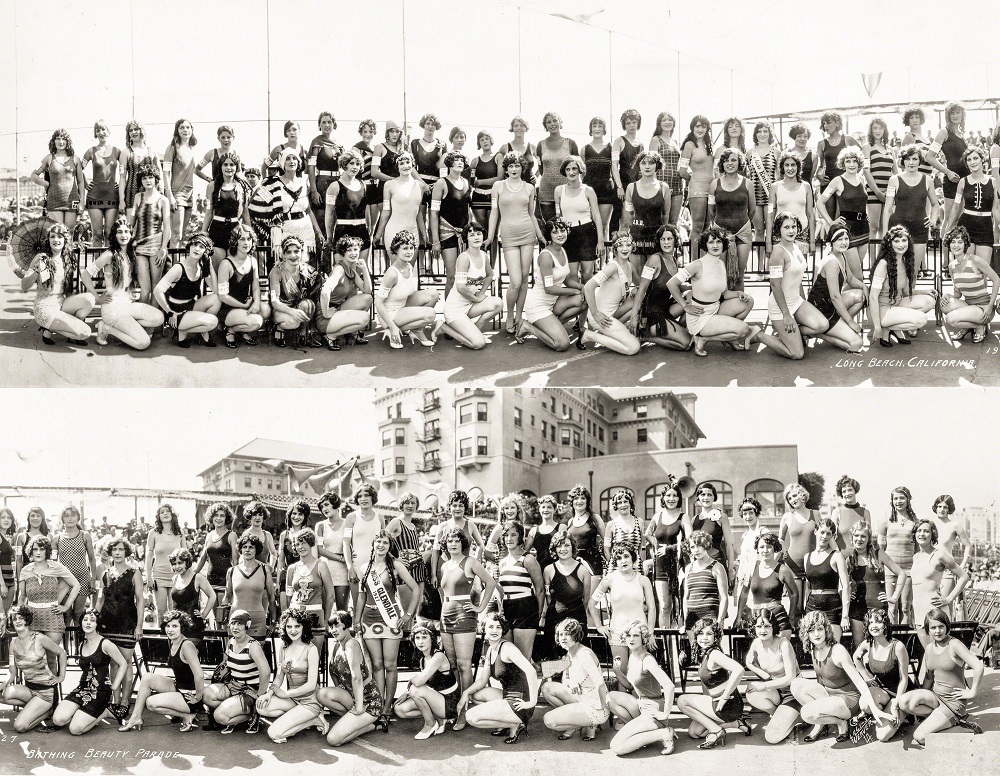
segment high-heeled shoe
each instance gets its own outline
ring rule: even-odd
[[[276,330],[273,337],[275,345],[280,348],[287,348],[286,336],[284,331],[280,330]]]
[[[327,337],[326,343],[327,345],[327,349],[331,351],[341,351],[341,345],[338,338],[334,337]]]
[[[119,732],[142,731],[143,723],[140,719],[139,721],[129,722],[125,723],[118,727]]]
[[[896,344],[901,345],[908,345],[912,344],[910,340],[894,331],[890,331],[889,335],[889,339]]]
[[[383,340],[388,340],[390,347],[394,349],[402,349],[403,347],[402,342],[394,342],[391,337],[389,329],[382,329],[382,336]]]
[[[202,333],[201,345],[209,348],[213,348],[217,347],[217,344],[209,331]]]
[[[565,731],[557,736],[557,740],[568,740],[574,737],[576,733],[576,729],[572,729]]]
[[[432,347],[435,343],[421,330],[418,335],[417,331],[412,330],[407,332],[411,342],[415,344],[418,343],[423,346],[428,347]]]
[[[364,335],[362,331],[357,331],[354,336],[353,344],[359,346],[363,346],[368,345],[368,341]]]
[[[526,723],[521,723],[515,730],[514,734],[504,739],[504,743],[508,745],[516,744],[522,737],[528,737],[528,728]]]
[[[237,349],[237,341],[235,333],[234,333],[228,329],[224,329],[224,334],[223,339],[225,344],[227,348],[232,349]]]
[[[321,715],[318,719],[318,724],[317,722],[316,728],[321,735],[325,737],[329,731],[331,726],[325,715]]]
[[[244,332],[241,337],[244,344],[251,346],[256,346],[258,343],[256,337],[252,334],[248,332]]]
[[[39,327],[39,331],[41,331],[41,338],[44,344],[51,346],[56,344],[52,337],[52,333],[50,330],[43,327]]]
[[[811,743],[822,738],[826,730],[826,725],[821,725],[813,732],[811,732],[803,737],[803,741],[807,743]]]
[[[893,347],[893,343],[891,338],[879,338],[878,341],[881,347],[888,348]]]
[[[590,726],[581,729],[581,740],[587,742],[595,740],[597,727],[595,726]]]
[[[380,728],[382,732],[387,734],[389,731],[389,719],[388,715],[384,714],[378,717],[373,726],[374,730],[379,730]]]
[[[661,751],[661,755],[668,755],[673,753],[677,736],[676,732],[671,728],[665,728],[665,736],[663,740],[663,745]]]
[[[413,736],[415,740],[425,740],[437,734],[440,723],[436,723],[429,729],[423,729]]]
[[[504,736],[508,732],[507,728],[500,727],[492,730],[490,733],[491,736],[496,737]]]
[[[188,732],[192,730],[196,730],[200,728],[199,727],[194,719],[187,721],[182,723],[179,728],[179,732]]]
[[[835,738],[835,742],[839,743],[843,743],[850,740],[850,736],[849,729],[847,729],[842,732],[837,731],[839,732]]]
[[[957,719],[955,724],[960,727],[968,730],[977,735],[985,733],[984,732],[983,728],[977,723],[973,721],[966,715]]]
[[[742,732],[744,736],[748,737],[752,735],[752,726],[749,717],[744,715],[738,720],[737,725],[738,729]]]
[[[103,320],[97,322],[97,327],[96,342],[100,345],[104,346],[108,345],[108,338]]]
[[[707,750],[725,744],[727,730],[723,728],[719,732],[709,733],[706,737],[705,741],[698,745],[698,748]]]

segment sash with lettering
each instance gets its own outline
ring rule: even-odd
[[[772,183],[765,168],[761,158],[756,155],[750,155],[750,164],[760,184],[769,195]]]
[[[400,613],[392,596],[383,582],[379,573],[372,567],[366,579],[366,583],[381,617],[393,632],[400,632]]]

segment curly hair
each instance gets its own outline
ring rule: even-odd
[[[138,282],[138,262],[135,247],[135,235],[130,232],[131,239],[125,245],[121,244],[118,234],[119,228],[123,225],[128,227],[128,223],[124,215],[116,221],[109,237],[109,248],[112,259],[110,263],[112,286],[117,289],[122,289],[125,281],[124,264],[128,261],[129,269],[129,276],[133,286]]]
[[[468,555],[471,545],[471,540],[467,533],[461,529],[457,528],[451,528],[444,536],[440,543],[447,553],[447,543],[453,538],[458,538],[461,544],[463,555]]]
[[[252,253],[256,245],[256,235],[252,228],[242,223],[238,223],[230,234],[227,249],[228,255],[235,256],[238,254],[241,240],[246,236],[249,236],[251,240],[250,252]]]
[[[234,519],[234,515],[233,511],[229,505],[223,502],[218,502],[211,505],[206,512],[206,518],[209,522],[213,521],[217,514],[221,512],[224,515],[226,528],[231,528]]]
[[[987,150],[978,146],[973,145],[966,148],[961,157],[962,162],[967,165],[969,158],[973,155],[978,155],[980,158],[982,167],[988,171],[989,161]]]
[[[738,148],[741,152],[746,153],[746,149],[745,128],[741,119],[737,117],[729,117],[723,122],[721,136],[721,142],[724,148]],[[740,133],[734,142],[729,135],[729,128],[734,124],[740,129]]]
[[[357,247],[360,251],[363,247],[363,242],[360,238],[345,234],[337,239],[334,249],[334,253],[340,256],[346,256],[348,251],[353,247]]]
[[[677,124],[677,120],[671,111],[661,111],[657,116],[656,121],[656,125],[653,132],[653,137],[661,137],[663,134],[662,123],[665,118],[670,118],[674,124],[676,129]],[[673,130],[671,130],[669,135],[673,135]]]
[[[359,486],[357,490],[354,494],[353,501],[354,505],[357,506],[359,501],[359,497],[363,494],[368,494],[371,500],[373,505],[377,503],[378,499],[378,492],[376,488],[369,483],[365,482]]]
[[[420,622],[413,625],[410,632],[410,642],[415,644],[415,637],[422,633],[428,635],[430,639],[430,644],[429,655],[432,655],[441,650],[441,638],[440,633],[436,627],[430,623]]]
[[[919,116],[921,126],[925,121],[925,115],[922,108],[914,106],[906,109],[903,114],[902,119],[903,124],[908,127],[910,124],[910,120],[915,116]]]
[[[498,511],[498,518],[501,523],[505,522],[509,520],[505,513],[505,508],[508,504],[512,504],[516,507],[517,513],[513,519],[522,522],[524,518],[520,494],[514,493],[510,493],[501,500]]]
[[[317,121],[317,126],[321,126],[324,117],[328,117],[332,123],[332,128],[335,129],[337,128],[337,123],[335,118],[331,112],[323,110],[318,116]]]
[[[138,130],[140,134],[140,144],[145,144],[145,132],[144,128],[140,122],[134,119],[132,119],[125,124],[125,145],[127,149],[131,149],[131,140],[130,135],[133,130]]]
[[[571,548],[571,557],[576,557],[578,549],[578,545],[572,533],[564,529],[558,529],[553,532],[549,547],[549,556],[554,559],[558,557],[556,551],[558,547],[564,544],[569,544]]]
[[[502,531],[500,539],[502,539],[512,531],[517,534],[518,542],[518,546],[523,546],[526,532],[525,526],[520,521],[508,521]]]
[[[547,241],[551,241],[553,232],[557,230],[568,232],[570,229],[570,223],[565,219],[560,216],[556,216],[542,225],[542,231],[543,235]]]
[[[358,149],[354,148],[344,150],[338,157],[337,162],[339,170],[346,170],[351,161],[358,161],[363,167],[364,163],[364,158]]]
[[[238,553],[242,553],[243,548],[248,545],[253,547],[255,555],[259,553],[263,550],[264,545],[261,539],[255,535],[250,533],[245,533],[237,540],[236,547]]]
[[[823,113],[820,119],[820,125],[821,127],[828,122],[833,122],[836,127],[835,131],[840,131],[843,127],[843,120],[841,115],[834,111],[830,111]]]
[[[932,546],[937,546],[939,542],[939,531],[936,523],[932,520],[926,518],[916,521],[911,531],[911,534],[914,545],[916,544],[916,534],[921,525],[930,525],[931,543]]]
[[[797,481],[786,486],[783,492],[783,499],[786,505],[790,507],[790,498],[793,493],[799,493],[803,496],[804,500],[808,500],[808,491]]]
[[[798,229],[799,223],[797,216],[787,211],[779,211],[774,217],[772,224],[772,234],[774,238],[780,241],[782,227],[787,222],[792,221]]]
[[[742,509],[745,505],[749,505],[755,511],[755,515],[759,517],[762,511],[762,505],[756,498],[748,496],[741,501],[739,505],[738,511],[742,511]]]
[[[315,547],[317,542],[316,535],[314,531],[310,528],[304,528],[295,535],[294,542],[296,544],[301,541],[311,547]]]
[[[953,112],[958,111],[960,114],[960,118],[957,126],[960,131],[964,131],[966,118],[966,109],[959,103],[955,101],[950,101],[945,104],[942,114],[945,120],[946,126],[950,126],[949,121],[949,115]]]
[[[725,163],[735,156],[738,162],[737,172],[745,166],[745,153],[738,148],[730,146],[723,149],[719,154],[716,160],[716,169],[720,174],[725,172],[724,167]]]
[[[407,229],[403,229],[396,233],[393,238],[389,247],[389,252],[394,256],[398,255],[399,251],[404,247],[410,247],[416,249],[417,245],[417,239],[415,235]]]
[[[768,135],[767,143],[770,145],[774,144],[775,138],[773,128],[770,122],[766,120],[762,120],[755,124],[752,136],[755,143],[757,142],[757,136],[761,129],[767,129]]]
[[[869,146],[875,146],[877,142],[887,143],[888,139],[888,128],[886,123],[883,119],[876,117],[871,120],[867,132],[867,138]],[[875,138],[874,131],[875,126],[881,126],[883,130],[883,134],[880,142]]]
[[[870,625],[876,621],[880,622],[883,626],[883,633],[887,638],[891,638],[891,621],[889,617],[888,611],[880,608],[870,608],[865,613],[863,622],[866,635],[866,639],[870,644],[874,644],[874,639],[869,630]]]
[[[932,512],[936,513],[939,505],[944,504],[947,506],[948,514],[951,515],[955,513],[956,509],[955,501],[951,495],[947,494],[942,494],[933,501]]]
[[[871,526],[865,521],[860,521],[853,526],[852,531],[852,541],[854,536],[860,533],[866,533],[866,540],[864,553],[860,553],[856,547],[846,554],[846,561],[849,574],[860,565],[859,560],[862,554],[867,560],[868,565],[877,570],[881,570],[882,566],[878,544],[872,541],[872,533]]]
[[[660,493],[658,501],[662,508],[666,508],[666,496],[668,492],[674,492],[678,499],[679,504],[683,504],[683,496],[679,487],[675,484],[668,484],[663,487]]]
[[[301,607],[293,606],[283,612],[280,617],[277,628],[279,637],[286,648],[293,642],[286,632],[286,627],[289,620],[294,620],[302,626],[301,641],[304,645],[312,642],[314,628],[316,624],[315,616]]]
[[[568,617],[557,624],[555,630],[557,637],[560,632],[565,634],[569,637],[576,643],[581,643],[586,633],[585,627],[577,620],[571,617]]]
[[[33,613],[30,607],[26,605],[13,605],[8,611],[6,615],[8,625],[13,629],[13,622],[16,617],[20,617],[24,622],[26,627],[29,629],[33,622]]]
[[[194,628],[194,621],[191,615],[187,612],[176,609],[171,609],[164,613],[161,625],[161,632],[166,633],[166,626],[171,622],[179,622],[182,636],[187,637],[191,634]]]
[[[52,555],[52,543],[48,536],[42,535],[38,535],[28,541],[26,547],[26,551],[29,559],[36,548],[40,548],[44,550],[46,560],[50,559]]]
[[[774,610],[763,606],[752,610],[751,615],[746,624],[745,630],[748,638],[756,638],[756,629],[762,623],[771,627],[773,636],[777,636],[781,629]]]
[[[906,500],[905,511],[906,516],[911,520],[915,522],[917,518],[912,506],[912,495],[909,489],[905,486],[898,486],[891,491],[891,494],[899,493],[904,496]],[[892,499],[890,495],[890,513],[889,522],[896,522],[898,518],[896,510],[892,503]]]
[[[500,165],[503,172],[506,175],[510,167],[516,164],[522,168],[523,168],[527,165],[527,161],[524,156],[520,155],[513,151],[510,151],[503,156]]]
[[[835,492],[838,497],[843,497],[843,489],[848,486],[852,488],[856,494],[860,491],[861,487],[859,482],[855,479],[847,475],[843,475],[838,480],[835,487]]]
[[[963,253],[966,252],[971,245],[971,237],[965,226],[957,226],[950,230],[945,237],[945,244],[949,249],[952,242],[957,239],[963,240]]]
[[[582,484],[578,483],[569,490],[567,494],[567,498],[571,505],[578,497],[584,497],[587,502],[587,509],[588,513],[592,512],[592,496],[589,490]]]
[[[635,515],[635,502],[634,495],[627,489],[623,489],[616,492],[610,499],[610,505],[612,509],[615,509],[615,505],[624,500],[628,502],[629,510],[632,515]]]
[[[626,121],[633,120],[637,122],[637,129],[641,129],[642,118],[640,112],[633,108],[628,108],[620,115],[620,123],[623,130],[626,130]]]
[[[168,557],[168,561],[170,564],[179,563],[184,563],[186,568],[191,568],[194,562],[193,556],[190,551],[182,547],[174,550]]]
[[[469,161],[465,154],[459,151],[454,150],[447,153],[444,157],[442,163],[445,168],[449,170],[460,160],[463,164],[463,169],[469,167]]]
[[[652,653],[656,651],[655,633],[649,628],[647,623],[639,620],[635,620],[624,626],[623,635],[634,629],[638,629],[642,646],[648,652]]]
[[[362,135],[365,129],[369,129],[373,135],[377,132],[377,127],[375,121],[371,119],[363,119],[358,126],[358,133]],[[336,123],[333,127],[336,128]]]
[[[729,248],[730,240],[728,233],[719,227],[715,226],[711,226],[703,231],[699,238],[699,250],[702,252],[707,252],[708,244],[710,238],[718,239],[722,245],[722,253],[725,255]]]
[[[463,490],[454,490],[449,495],[446,502],[449,507],[454,503],[461,503],[464,508],[464,514],[468,514],[470,511],[470,500],[467,492]]]
[[[442,124],[439,118],[434,113],[426,113],[419,118],[418,125],[421,129],[425,129],[427,123],[431,123],[436,131],[442,128]]]
[[[779,159],[778,170],[784,178],[785,163],[792,160],[796,166],[795,179],[797,182],[801,182],[802,161],[800,158],[790,151],[783,151]]]
[[[483,619],[483,623],[490,620],[497,622],[501,627],[503,636],[510,632],[511,628],[511,624],[496,607],[496,603],[494,600],[488,608],[485,616]]]
[[[695,660],[700,661],[714,648],[718,646],[721,640],[723,633],[722,626],[715,617],[708,616],[699,618],[694,624],[692,632],[695,638],[695,643],[693,649],[693,655]],[[713,642],[707,650],[703,649],[697,642],[697,636],[706,630],[710,630],[713,635]]]
[[[242,511],[244,519],[248,521],[252,519],[255,515],[260,514],[265,521],[268,516],[268,512],[266,507],[261,501],[254,499],[245,504]]]
[[[696,148],[701,143],[710,156],[713,141],[712,136],[711,123],[705,115],[697,114],[691,120],[689,126],[689,132],[685,137],[681,144],[682,149],[687,142],[691,142]],[[694,128],[700,125],[706,128],[706,135],[700,141],[694,134]]]
[[[652,151],[642,151],[637,157],[635,161],[636,169],[644,161],[653,161],[656,171],[661,171],[664,165],[662,157],[658,152]]]
[[[289,529],[293,527],[291,521],[291,516],[293,512],[297,511],[301,512],[303,516],[302,527],[308,527],[310,523],[311,507],[304,499],[294,499],[289,504],[286,510],[285,528]]]
[[[558,113],[551,111],[545,113],[543,117],[542,122],[543,128],[550,121],[548,120],[555,119],[558,123],[558,128],[561,129],[563,128],[563,121],[561,117]]]
[[[460,126],[454,126],[449,132],[448,139],[453,145],[456,139],[460,134],[467,139],[467,133]]]
[[[164,503],[156,510],[154,522],[155,523],[154,530],[158,533],[163,533],[163,524],[159,514],[165,511],[170,517],[170,521],[171,529],[174,534],[180,534],[179,515],[170,503]]]
[[[395,163],[397,174],[399,174],[400,167],[401,161],[407,160],[411,163],[411,167],[415,163],[415,159],[412,153],[408,151],[403,151],[396,156]]]
[[[56,139],[62,137],[66,142],[66,147],[64,152],[71,157],[75,155],[75,152],[72,145],[72,141],[68,131],[62,127],[54,131],[51,136],[48,145],[49,153],[53,155],[56,153],[56,148],[55,143]]]
[[[783,550],[780,540],[777,535],[769,531],[759,535],[754,545],[755,550],[758,549],[761,543],[762,542],[772,548],[775,553],[779,553]]]
[[[882,239],[876,259],[872,266],[870,278],[874,278],[875,271],[881,261],[886,263],[886,277],[890,297],[895,300],[899,298],[899,280],[897,276],[897,264],[892,244],[893,240],[900,235],[906,235],[908,242],[907,247],[903,255],[903,261],[906,277],[907,287],[912,289],[915,271],[914,249],[912,240],[908,231],[902,224],[890,227]]]
[[[864,162],[864,155],[860,148],[856,146],[846,146],[837,154],[836,165],[837,169],[846,170],[846,161],[853,158],[857,163],[860,170]]]
[[[815,653],[817,647],[809,638],[810,631],[817,627],[822,627],[825,635],[824,642],[821,646],[831,646],[836,643],[831,624],[825,613],[821,611],[808,611],[802,617],[799,624],[799,636],[802,643],[811,653]]]
[[[687,543],[692,547],[697,546],[701,547],[706,550],[712,549],[712,538],[704,531],[700,530],[696,530],[691,533]]]
[[[340,508],[342,502],[341,498],[337,493],[328,491],[323,494],[319,499],[317,503],[317,509],[322,513],[322,505],[325,503],[329,503],[331,508],[336,510]]]
[[[788,133],[789,138],[794,141],[800,135],[804,133],[807,138],[811,137],[811,132],[805,124],[800,122],[792,125]]]

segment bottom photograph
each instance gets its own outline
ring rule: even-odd
[[[976,389],[521,389],[443,385],[427,388],[302,391],[232,390],[44,391],[46,405],[100,408],[98,413],[8,413],[0,452],[0,773],[156,773],[192,770],[238,773],[272,767],[369,773],[626,772],[642,767],[831,773],[991,772],[1000,746],[1000,508],[994,475],[1000,394]],[[9,407],[40,407],[38,391],[7,390]]]

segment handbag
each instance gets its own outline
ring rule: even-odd
[[[859,745],[870,743],[876,741],[876,724],[873,716],[869,713],[863,712],[850,719],[848,723],[849,735],[851,740],[854,744]]]
[[[231,671],[225,658],[217,665],[213,671],[211,679],[211,683],[218,684],[224,684],[230,681],[232,677]]]

